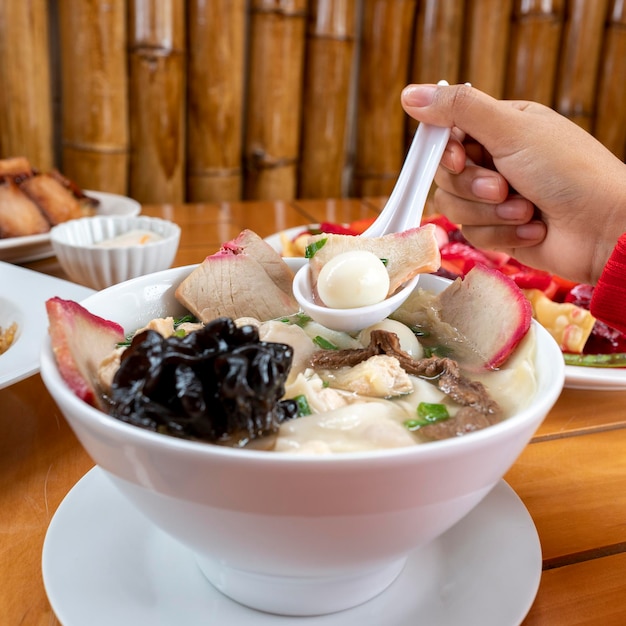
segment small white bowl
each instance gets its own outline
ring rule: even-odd
[[[149,216],[97,216],[72,220],[58,225],[51,229],[50,236],[53,249],[61,266],[71,280],[78,283],[97,290],[103,289],[126,280],[169,268],[173,262],[178,248],[180,237],[180,227],[173,222]],[[102,246],[101,243],[133,231],[149,231],[159,235],[160,239],[151,242]]]

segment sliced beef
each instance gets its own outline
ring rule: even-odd
[[[426,426],[422,426],[419,431],[421,435],[433,440],[440,440],[460,436],[483,429],[498,420],[493,420],[478,410],[471,407],[462,407],[454,416],[446,420],[440,421]]]
[[[502,412],[499,406],[489,395],[483,384],[478,381],[473,381],[462,374],[458,363],[450,358],[433,356],[421,359],[415,359],[401,349],[397,334],[382,330],[373,330],[370,337],[370,344],[366,347],[358,349],[336,350],[322,350],[315,353],[309,362],[312,368],[337,369],[347,366],[351,367],[375,355],[385,354],[397,358],[402,368],[410,374],[428,379],[453,400],[462,407],[455,416],[443,421],[421,428],[419,432],[430,438],[441,439],[478,430],[501,420]]]

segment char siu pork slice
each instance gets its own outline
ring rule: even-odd
[[[384,261],[390,277],[390,285],[388,295],[392,295],[404,283],[420,273],[433,272],[439,269],[441,260],[433,223],[399,233],[393,233],[380,237],[369,238],[325,233],[309,237],[308,244],[316,244],[320,246],[309,261],[314,285],[322,267],[331,259],[339,254],[353,250],[366,250],[372,252]]]
[[[222,245],[222,251],[232,252],[233,255],[245,254],[257,260],[263,267],[274,283],[283,291],[290,295],[292,294],[292,285],[294,274],[274,248],[253,231],[245,229],[233,240]]]
[[[293,273],[276,251],[253,231],[244,230],[237,238],[224,244],[218,252],[208,257],[180,284],[175,293],[177,300],[202,321],[206,323],[218,317],[251,317],[264,321],[298,312],[299,307],[292,294]]]

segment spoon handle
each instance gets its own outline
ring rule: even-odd
[[[450,128],[446,128],[420,123],[416,132],[394,188],[385,206],[375,221],[361,236],[368,237],[378,237],[389,233],[400,232],[420,225],[425,204],[438,166],[450,136]],[[448,84],[445,80],[438,84]]]

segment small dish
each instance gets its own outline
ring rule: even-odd
[[[50,240],[50,232],[40,234],[20,237],[15,237],[0,239],[0,261],[15,263],[25,263],[50,257],[54,254]],[[99,200],[100,204],[97,210],[97,215],[137,216],[141,210],[141,204],[135,200],[125,196],[104,192],[85,190],[85,194]]]
[[[95,292],[90,289],[64,280],[0,261],[0,281],[2,285],[2,292],[0,296],[0,327],[6,328],[13,323],[17,323],[17,333],[12,345],[0,357],[0,389],[20,381],[37,372],[39,368],[39,357],[42,340],[47,334],[48,321],[46,315],[45,302],[47,298],[55,296],[80,301]]]
[[[129,279],[169,268],[173,262],[177,251],[180,238],[180,227],[173,222],[154,217],[142,216],[129,217],[109,216],[97,216],[73,220],[55,226],[49,233],[53,249],[63,269],[74,282],[99,290]],[[118,238],[135,232],[153,234],[159,239],[142,243],[140,236],[129,241],[123,241]]]

